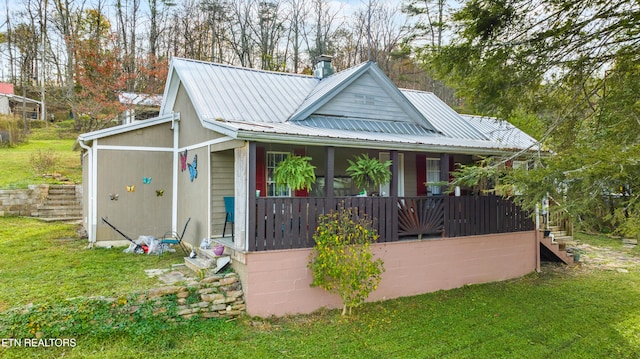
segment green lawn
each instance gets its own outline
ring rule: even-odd
[[[106,318],[102,309],[61,300],[82,295],[112,295],[147,288],[155,284],[144,275],[143,269],[162,268],[181,260],[178,254],[161,257],[125,254],[119,249],[87,249],[84,240],[75,239],[74,225],[42,223],[32,219],[0,218],[0,302],[6,315],[0,317],[0,338],[26,338],[36,319],[44,323],[55,316],[74,317],[72,328],[47,327],[42,329],[43,338],[73,338],[77,346],[62,348],[0,348],[1,358],[53,357],[78,358],[226,358],[557,358],[640,358],[640,267],[630,268],[627,273],[575,267],[533,273],[517,280],[471,286],[412,297],[367,304],[351,317],[341,318],[339,310],[323,311],[309,315],[265,319],[244,317],[233,321],[195,319],[178,323],[152,319],[123,321],[119,318]],[[5,309],[33,302],[37,305],[47,303],[27,317]],[[600,245],[607,245],[613,241],[600,238],[582,238]],[[618,246],[616,248],[637,256],[637,250],[628,251]]]
[[[46,128],[32,129],[31,134],[27,137],[27,141],[12,148],[0,147],[0,189],[25,188],[31,184],[53,183],[52,180],[43,178],[42,173],[37,172],[32,165],[32,158],[40,153],[45,155],[51,154],[57,158],[54,171],[66,177],[71,181],[79,183],[81,179],[81,170],[80,151],[73,150],[76,135],[68,128],[51,126]]]

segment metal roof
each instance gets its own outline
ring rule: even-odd
[[[468,115],[461,115],[464,119],[481,132],[488,137],[491,142],[502,144],[505,148],[524,149],[531,147],[537,147],[539,142],[507,121],[491,117]]]
[[[405,96],[437,129],[445,135],[452,138],[460,138],[478,140],[487,140],[488,138],[466,121],[455,111],[434,94],[429,92],[410,90],[401,90]]]
[[[186,59],[173,58],[163,101],[163,114],[172,111],[180,84],[184,87],[204,127],[238,139],[280,142],[285,143],[321,143],[345,146],[355,146],[383,148],[400,148],[424,151],[439,149],[453,153],[480,153],[529,148],[535,141],[514,126],[510,127],[490,125],[489,121],[460,115],[432,93],[412,90],[400,90],[394,87],[390,94],[405,112],[426,119],[425,127],[415,123],[384,121],[374,118],[357,118],[315,115],[313,110],[329,97],[340,96],[340,91],[355,79],[368,71],[377,76],[385,76],[374,63],[364,63],[321,80],[310,76],[257,70]],[[387,81],[382,81],[381,86],[388,86]],[[426,125],[432,125],[437,133]]]
[[[284,122],[300,105],[320,81],[310,76],[256,70],[183,59],[173,59],[172,64],[188,94],[201,120],[206,121],[214,121],[218,119],[264,123]]]
[[[399,135],[403,134],[410,135],[427,136],[434,135],[434,131],[413,123],[388,121],[370,120],[354,118],[323,116],[312,116],[302,121],[296,121],[297,124],[304,126],[316,128],[331,129],[351,131],[359,131],[363,132],[395,134]]]
[[[128,105],[135,105],[148,106],[159,107],[162,102],[162,95],[152,94],[147,94],[128,92],[122,92],[117,95],[121,104]]]
[[[275,143],[315,144],[331,145],[349,147],[357,147],[387,149],[401,149],[415,151],[429,151],[436,152],[441,151],[450,153],[481,154],[486,155],[513,150],[498,142],[453,138],[434,133],[428,136],[415,134],[409,135],[362,131],[349,131],[340,129],[312,127],[300,125],[296,122],[261,124],[246,122],[222,122],[226,125],[236,128],[238,139],[258,141],[269,141]]]

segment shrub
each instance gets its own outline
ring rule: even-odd
[[[55,169],[58,161],[58,157],[54,150],[50,149],[46,151],[40,149],[36,153],[32,154],[30,158],[30,162],[32,166],[37,173],[44,174],[51,174],[55,173]]]
[[[370,248],[370,244],[378,239],[379,235],[372,227],[372,222],[368,218],[354,214],[351,208],[337,210],[319,216],[319,224],[314,234],[315,246],[308,267],[312,270],[313,278],[311,286],[322,288],[341,297],[343,304],[342,315],[345,315],[348,307],[350,314],[352,308],[360,305],[364,302],[371,292],[377,289],[384,268],[382,259],[374,260]]]
[[[25,140],[24,131],[24,123],[19,119],[15,117],[11,116],[0,116],[0,145],[7,146],[13,146],[24,141]]]

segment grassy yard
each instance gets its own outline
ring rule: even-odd
[[[625,271],[607,270],[587,266],[567,267],[548,266],[540,275],[533,273],[517,280],[472,286],[383,302],[369,303],[356,311],[354,316],[342,318],[339,310],[322,311],[309,315],[265,319],[245,317],[232,321],[195,319],[176,323],[159,320],[131,320],[120,326],[122,318],[105,318],[101,308],[88,308],[63,299],[84,295],[112,295],[146,288],[156,284],[144,275],[143,269],[167,267],[180,259],[178,254],[160,257],[125,254],[115,249],[88,250],[84,241],[75,238],[75,227],[71,225],[42,223],[32,219],[0,218],[0,304],[4,313],[0,318],[0,339],[29,337],[35,321],[40,321],[43,338],[73,338],[77,346],[61,348],[0,348],[1,358],[53,357],[78,358],[200,358],[204,357],[261,358],[640,358],[640,267],[634,266]],[[65,316],[72,328],[47,327],[46,321],[56,316]],[[7,309],[34,302],[39,309],[26,316]],[[599,238],[582,238],[597,246],[607,245],[613,241]],[[638,252],[615,246],[626,256],[638,256]]]
[[[12,148],[0,148],[0,189],[25,188],[30,184],[50,183],[51,180],[43,178],[42,173],[33,168],[33,158],[41,154],[45,156],[53,155],[56,159],[53,171],[67,177],[72,182],[81,182],[81,172],[80,151],[72,151],[76,135],[68,126],[56,127],[50,125],[49,127],[32,129],[27,141]]]

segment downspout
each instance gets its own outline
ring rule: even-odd
[[[174,113],[171,125],[171,129],[174,131],[173,136],[173,169],[172,178],[173,176],[172,185],[172,203],[171,226],[173,232],[177,231],[177,222],[178,210],[177,206],[178,200],[178,180],[179,154],[179,122],[180,118],[179,114]]]
[[[79,139],[78,143],[80,147],[86,150],[88,155],[88,173],[87,196],[88,200],[87,217],[87,232],[89,243],[89,248],[93,248],[96,241],[96,228],[97,230],[96,217],[97,207],[95,195],[97,186],[97,167],[93,161],[97,158],[96,153],[97,149],[96,146],[88,146],[84,141]]]

